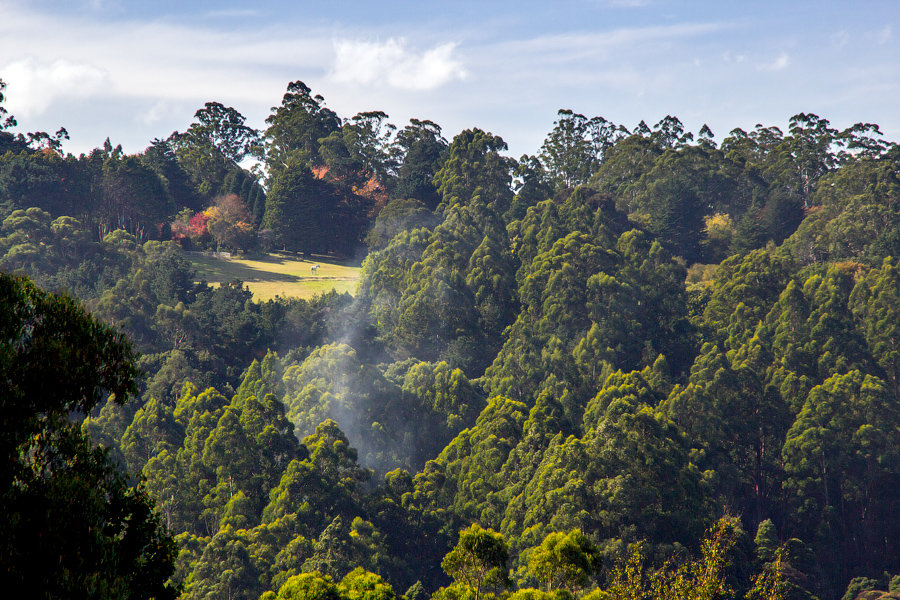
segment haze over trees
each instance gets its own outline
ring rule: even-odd
[[[795,114],[786,131],[762,125],[716,138],[708,127],[689,133],[674,116],[630,128],[563,109],[536,155],[512,159],[499,135],[471,128],[450,136],[424,118],[398,128],[379,110],[342,118],[303,82],[295,81],[258,132],[235,109],[209,101],[190,126],[132,156],[111,144],[76,157],[61,151],[65,133],[14,134],[15,120],[0,109],[0,270],[28,274],[0,279],[8,299],[2,303],[4,398],[3,566],[20,585],[34,560],[60,569],[42,593],[48,597],[102,585],[107,596],[211,598],[471,599],[658,598],[855,598],[864,591],[900,591],[900,362],[897,345],[900,304],[900,150],[869,123],[838,130],[819,115]],[[213,288],[196,278],[182,252],[199,249],[364,257],[358,294],[257,302],[239,281]],[[55,540],[52,558],[34,535]],[[61,377],[46,377],[51,362]]]

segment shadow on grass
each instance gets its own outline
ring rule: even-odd
[[[244,264],[233,262],[228,262],[214,258],[193,256],[189,258],[197,270],[197,276],[210,282],[223,282],[238,279],[245,282],[260,282],[264,281],[281,282],[297,282],[303,280],[300,276],[263,270]],[[280,264],[286,261],[278,259],[270,260],[255,259],[261,262],[269,262],[273,264]]]
[[[293,262],[298,261],[310,263],[323,263],[346,267],[360,268],[365,257],[353,256],[354,257],[325,254],[306,253],[306,254],[276,251],[268,255],[268,259],[252,256],[253,260],[264,260],[275,263],[284,263],[285,259],[289,262]]]

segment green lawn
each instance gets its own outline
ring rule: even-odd
[[[258,301],[264,301],[277,296],[307,298],[333,290],[355,294],[361,268],[328,261],[331,259],[302,260],[271,254],[259,259],[219,258],[187,252],[186,257],[195,267],[199,278],[213,285],[238,279],[244,282]],[[318,264],[320,269],[314,274],[310,271],[313,264]]]

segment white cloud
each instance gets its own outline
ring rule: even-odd
[[[295,78],[308,78],[325,71],[324,67],[331,59],[330,34],[310,30],[301,36],[287,29],[256,29],[242,34],[187,26],[164,21],[124,21],[109,23],[84,18],[43,15],[19,8],[8,12],[9,21],[0,20],[0,55],[19,67],[26,79],[47,79],[47,69],[30,72],[32,68],[47,64],[92,66],[105,74],[108,85],[105,92],[108,97],[202,101],[220,99],[270,102],[278,98],[288,78],[281,75],[273,77],[272,71],[290,70]],[[0,77],[14,85],[11,67],[0,64]],[[32,42],[35,31],[53,31],[54,35],[45,37],[39,45]],[[57,78],[64,74],[54,72]]]
[[[780,71],[786,69],[790,63],[790,56],[786,52],[782,52],[774,61],[758,66],[759,70],[766,71]]]
[[[28,57],[3,66],[1,71],[7,84],[7,107],[10,112],[26,118],[42,114],[54,102],[59,99],[88,97],[101,92],[108,83],[108,75],[104,70],[90,64],[59,59],[48,62]]]
[[[443,44],[420,53],[407,49],[405,40],[392,38],[383,43],[349,40],[338,40],[334,42],[335,58],[331,76],[335,82],[367,85],[382,84],[405,90],[431,90],[455,80],[464,79],[467,74],[461,61],[454,56],[455,43]]]
[[[204,101],[218,101],[240,110],[254,127],[263,127],[271,106],[278,104],[288,81],[303,80],[342,117],[364,110],[385,110],[400,127],[410,117],[431,119],[442,125],[447,136],[474,125],[504,136],[515,154],[534,151],[552,125],[556,109],[564,107],[631,125],[642,119],[652,123],[670,113],[685,121],[707,122],[717,131],[769,122],[803,110],[850,122],[877,121],[890,139],[897,139],[896,99],[899,82],[893,55],[875,44],[895,44],[889,20],[881,19],[865,34],[834,19],[802,36],[785,24],[762,30],[754,11],[716,11],[717,17],[654,0],[590,0],[602,20],[587,17],[536,23],[527,6],[514,13],[498,14],[488,2],[479,9],[484,19],[462,22],[450,12],[436,15],[426,23],[415,17],[395,18],[381,8],[350,14],[323,3],[278,19],[260,3],[172,7],[155,10],[126,10],[124,0],[0,0],[0,77],[10,83],[9,96],[21,130],[54,130],[63,124],[73,135],[68,150],[86,151],[109,135],[129,151],[140,151],[149,140],[185,128]],[[852,37],[832,61],[811,60],[812,53],[844,26]],[[673,13],[605,9],[615,4],[637,6],[645,2]],[[27,86],[16,91],[9,65],[17,65]],[[770,86],[774,71],[781,70],[779,86]],[[64,3],[76,6],[54,11],[46,7]],[[24,114],[44,108],[42,113],[32,119]],[[96,1],[104,10],[88,9]]]
[[[169,118],[173,117],[173,114],[181,107],[177,107],[172,103],[165,100],[157,100],[146,112],[139,116],[138,120],[145,125],[151,126],[163,122]]]
[[[848,44],[850,37],[847,31],[842,30],[836,33],[831,36],[830,40],[832,47],[839,50],[844,48]]]

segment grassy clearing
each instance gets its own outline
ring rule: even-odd
[[[357,266],[348,266],[328,259],[311,261],[270,254],[262,258],[253,259],[231,258],[220,258],[190,253],[185,256],[196,268],[198,277],[214,285],[239,279],[244,282],[258,301],[270,300],[276,296],[307,298],[333,290],[355,294],[361,269]],[[320,269],[315,273],[310,272],[313,264],[318,264]]]

